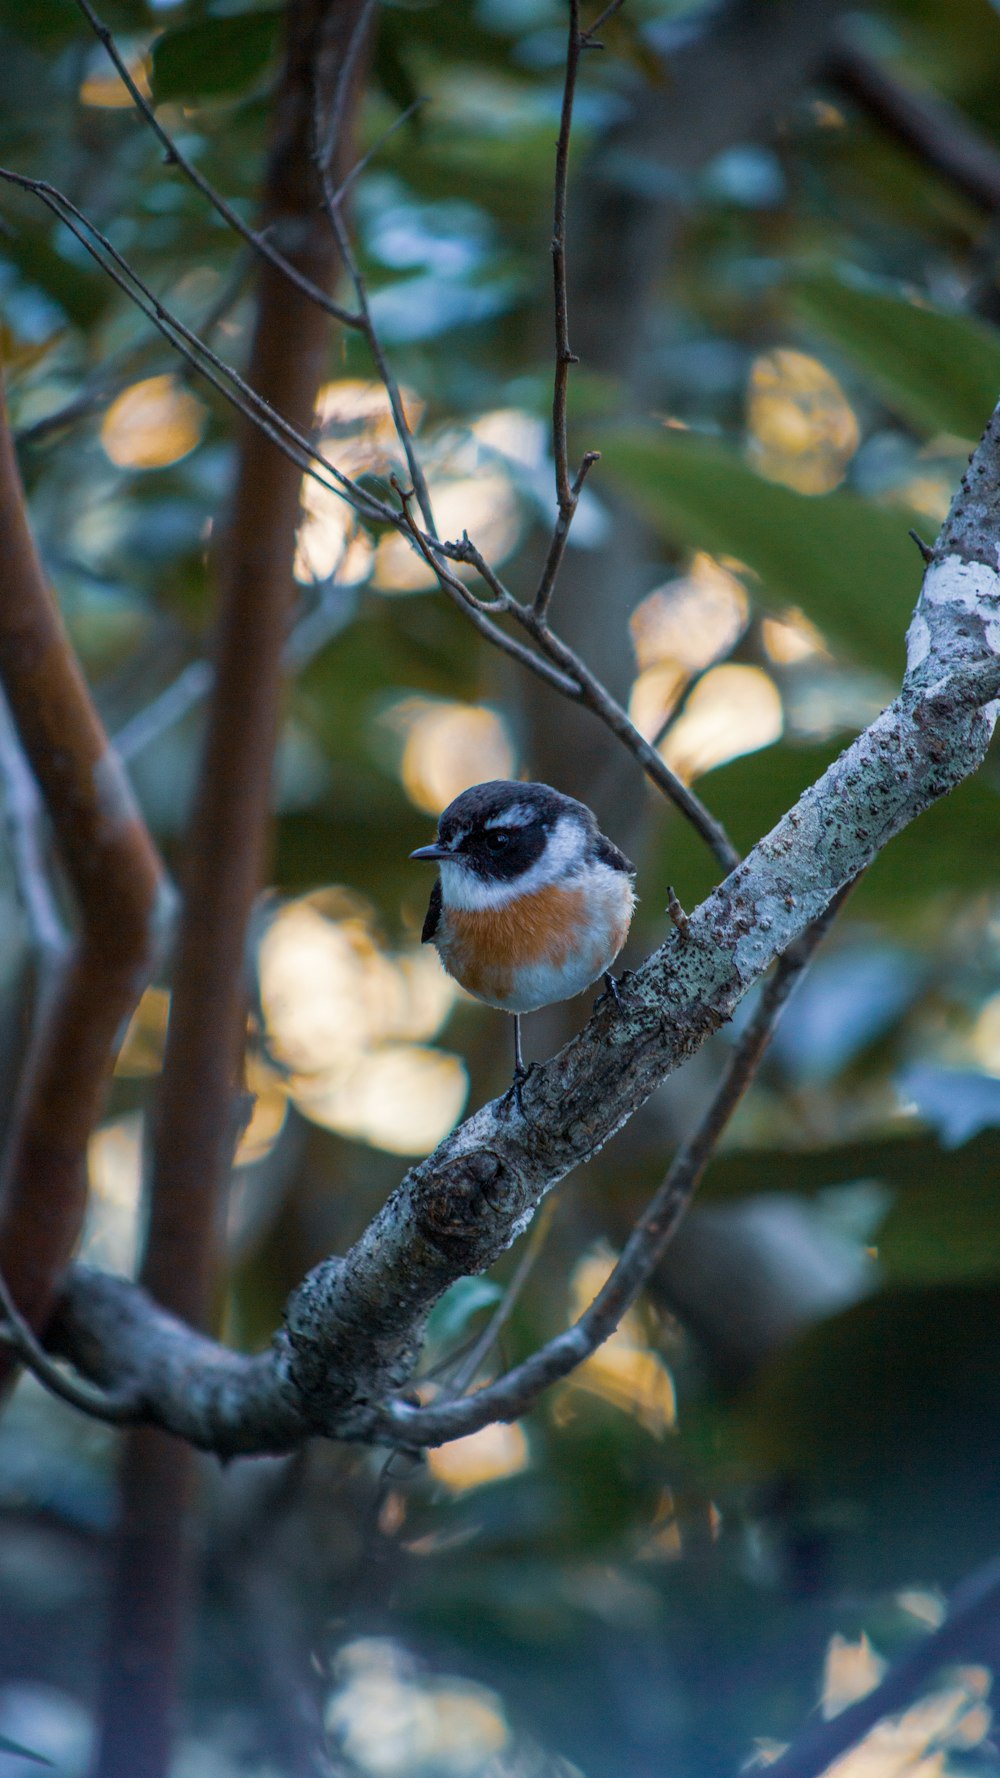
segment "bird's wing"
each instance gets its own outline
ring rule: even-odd
[[[421,943],[427,943],[433,940],[439,924],[442,906],[442,895],[440,879],[435,880],[431,891],[428,909],[425,917],[421,934]]]
[[[634,876],[636,868],[621,851],[609,840],[602,834],[598,834],[594,850],[595,857],[612,868]]]

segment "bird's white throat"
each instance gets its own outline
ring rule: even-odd
[[[512,879],[487,879],[469,867],[460,856],[441,861],[439,867],[444,906],[463,911],[478,911],[501,908],[517,898],[534,893],[577,873],[584,862],[589,836],[578,820],[564,814],[549,833],[542,855],[527,869]]]

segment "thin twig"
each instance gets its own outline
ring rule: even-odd
[[[252,248],[314,302],[345,326],[356,328],[360,325],[359,317],[339,304],[297,268],[268,240],[267,236],[246,224],[237,212],[184,153],[159,121],[152,105],[135,82],[109,28],[103,23],[87,0],[76,0],[77,5],[101,42],[138,110],[163,147],[167,163],[176,166],[234,231]]]
[[[320,485],[346,499],[365,519],[405,531],[416,544],[446,592],[461,607],[489,641],[567,696],[591,709],[631,751],[651,779],[691,821],[727,872],[740,860],[721,825],[641,735],[627,715],[569,646],[557,637],[537,611],[511,600],[510,610],[548,657],[548,661],[501,630],[487,615],[491,609],[442,566],[441,555],[462,561],[473,559],[469,543],[447,544],[419,532],[406,508],[401,514],[363,489],[341,472],[163,304],[102,232],[63,193],[49,184],[1,167],[0,177],[38,197],[67,227],[177,350],[228,400]],[[416,463],[416,454],[396,389],[397,423]],[[390,374],[374,330],[380,374]]]
[[[987,1658],[992,1664],[1000,1606],[1000,1560],[995,1558],[964,1579],[952,1592],[947,1615],[939,1627],[916,1642],[889,1670],[879,1685],[829,1720],[816,1723],[765,1768],[768,1778],[818,1778],[885,1718],[896,1714],[906,1707],[937,1673],[961,1659]]]
[[[432,541],[424,537],[409,511],[409,502],[413,497],[412,491],[403,491],[396,481],[395,486],[401,502],[403,518],[408,533],[445,592],[465,613],[477,629],[498,648],[527,667],[564,696],[575,700],[579,698],[578,686],[572,677],[563,673],[498,627],[486,613],[491,609],[475,598],[457,575],[451,574],[435,551]]]
[[[572,501],[568,461],[566,406],[569,368],[578,361],[570,348],[569,333],[566,255],[566,219],[568,164],[576,81],[582,48],[579,17],[579,0],[569,0],[569,26],[565,76],[555,166],[552,250],[555,318],[556,357],[554,383],[552,432],[557,496],[560,514],[571,507]]]
[[[405,410],[399,386],[374,323],[366,283],[342,214],[343,185],[337,190],[331,176],[331,166],[341,125],[345,94],[377,2],[371,0],[360,15],[342,67],[328,117],[324,119],[318,78],[314,80],[314,154],[321,187],[323,206],[339,252],[353,283],[360,319],[360,324],[390,404],[395,430],[406,459],[408,471],[426,528],[433,538],[437,535],[430,493]]]
[[[314,131],[314,152],[320,173],[330,173],[342,132],[352,87],[358,69],[360,57],[369,33],[373,18],[378,8],[379,0],[365,0],[354,25],[339,65],[337,77],[324,127]],[[317,82],[314,77],[313,88],[314,120],[322,123]]]
[[[569,337],[566,227],[568,168],[576,83],[581,53],[592,44],[592,30],[623,2],[615,0],[588,32],[581,32],[579,0],[571,0],[565,75],[556,157],[554,184],[552,251],[555,324],[555,362],[552,415],[552,434],[557,502],[557,519],[533,602],[536,615],[543,620],[548,609],[586,476],[601,454],[592,450],[585,454],[574,482],[570,482],[567,429],[567,406],[569,370],[579,360],[571,350]]]
[[[722,1133],[756,1074],[786,999],[853,885],[847,886],[780,961],[697,1129],[678,1151],[666,1177],[630,1233],[617,1264],[598,1295],[576,1323],[495,1382],[458,1401],[415,1408],[400,1399],[385,1405],[385,1428],[407,1445],[435,1444],[467,1434],[495,1420],[520,1418],[541,1392],[583,1363],[615,1330],[656,1267],[685,1214]]]
[[[398,526],[398,514],[357,485],[319,452],[307,437],[292,426],[176,316],[164,304],[94,223],[54,186],[0,166],[0,178],[36,195],[70,230],[113,281],[136,303],[170,343],[230,402],[319,484],[346,499],[361,515],[373,521]]]
[[[379,154],[385,145],[397,131],[405,125],[428,101],[428,95],[420,95],[410,103],[376,139],[371,146],[357,161],[336,190],[335,201],[340,204],[358,177]]]
[[[114,1425],[128,1424],[136,1419],[140,1405],[138,1398],[126,1392],[110,1394],[89,1383],[68,1377],[42,1348],[14,1301],[4,1276],[0,1272],[0,1304],[4,1318],[0,1325],[0,1339],[14,1350],[24,1367],[34,1375],[48,1391],[89,1416]]]
[[[740,856],[724,829],[696,795],[671,769],[661,755],[638,730],[624,709],[611,695],[578,654],[529,609],[519,605],[514,613],[552,662],[561,668],[576,684],[580,701],[604,722],[636,758],[649,778],[683,813],[699,833],[727,874],[740,862]]]

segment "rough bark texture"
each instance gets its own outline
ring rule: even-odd
[[[69,1282],[56,1335],[60,1348],[101,1381],[142,1380],[148,1415],[199,1444],[224,1452],[270,1449],[307,1431],[365,1440],[394,1436],[381,1402],[409,1376],[427,1311],[452,1280],[485,1269],[522,1231],[546,1191],[577,1164],[593,1156],[664,1078],[725,1021],[751,986],[899,830],[978,767],[991,737],[1000,685],[1000,414],[995,414],[969,468],[927,571],[908,639],[909,665],[902,692],[692,915],[686,935],[675,934],[626,983],[623,1010],[604,1003],[579,1035],[523,1086],[523,1117],[510,1098],[484,1106],[409,1174],[347,1256],[322,1263],[293,1295],[270,1357],[240,1360],[200,1344],[184,1353],[185,1332],[151,1316],[131,1287],[78,1273]]]

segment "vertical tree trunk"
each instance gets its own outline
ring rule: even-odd
[[[210,1318],[226,1184],[236,1132],[247,1009],[245,950],[247,922],[266,867],[272,776],[282,689],[282,651],[292,613],[294,548],[302,473],[256,429],[244,423],[232,513],[220,551],[220,600],[216,687],[185,859],[183,914],[154,1144],[148,1237],[141,1282],[160,1302],[196,1325]],[[164,1434],[147,1430],[130,1435],[122,1473],[122,1528],[114,1574],[96,1771],[103,1778],[162,1778],[168,1767],[190,1568],[191,1452]],[[363,0],[289,0],[285,57],[261,216],[288,258],[319,287],[330,288],[338,265],[322,206],[312,153],[314,91],[330,94],[364,12]],[[247,375],[252,386],[300,430],[308,432],[327,364],[328,317],[268,263],[260,271],[256,324]],[[344,107],[339,154],[345,172],[358,93]]]

